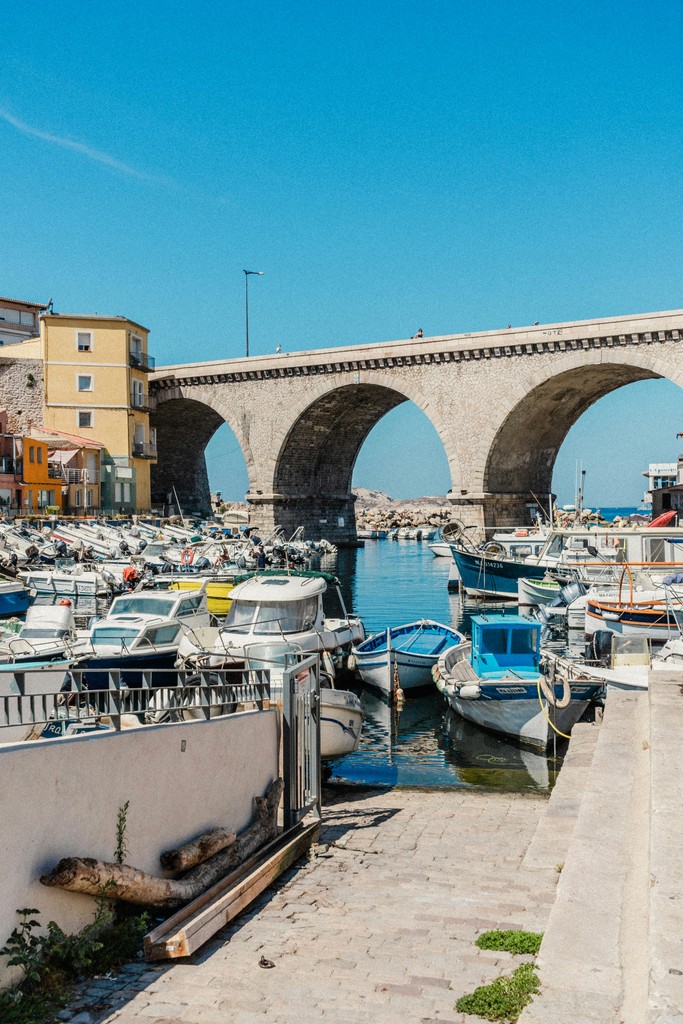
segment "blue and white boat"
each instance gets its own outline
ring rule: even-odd
[[[355,660],[355,666],[365,683],[385,693],[394,691],[394,677],[397,670],[400,686],[405,692],[433,684],[432,669],[446,649],[464,643],[465,637],[456,630],[434,621],[424,619],[410,624],[397,626],[376,634],[352,648],[352,656]]]
[[[601,681],[584,678],[575,680],[550,678],[542,673],[540,643],[541,625],[523,616],[492,614],[472,617],[472,641],[455,647],[442,655],[435,670],[437,686],[455,712],[464,718],[486,729],[511,737],[528,746],[546,749],[558,733],[568,735],[591,701],[601,694]]]
[[[86,672],[85,679],[90,690],[108,686],[108,671],[120,672],[120,682],[130,687],[141,687],[143,670],[173,668],[178,655],[178,648],[182,638],[198,629],[208,627],[209,617],[205,587],[192,591],[161,591],[153,590],[121,595],[114,600],[106,617],[93,619],[90,628],[82,633],[72,647],[72,655]]]

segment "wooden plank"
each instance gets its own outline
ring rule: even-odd
[[[238,869],[145,936],[144,943],[145,958],[151,961],[189,956],[198,949],[213,935],[232,920],[287,868],[304,853],[317,837],[320,826],[319,820],[310,824],[301,826],[270,844]]]
[[[153,943],[157,942],[157,937],[165,934],[173,927],[181,927],[188,915],[188,908],[198,909],[202,906],[209,903],[219,895],[233,886],[243,877],[254,869],[266,855],[283,845],[284,837],[282,833],[276,837],[212,886],[190,903],[181,908],[145,936]]]

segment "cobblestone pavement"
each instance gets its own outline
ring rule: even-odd
[[[473,943],[480,931],[500,927],[543,931],[553,902],[558,875],[555,866],[525,857],[548,802],[543,797],[476,791],[417,791],[347,792],[326,807],[320,844],[308,860],[289,871],[233,925],[223,930],[194,957],[168,966],[130,965],[114,979],[99,979],[80,990],[78,1002],[61,1015],[73,1024],[225,1024],[333,1022],[337,1024],[424,1024],[475,1020],[454,1011],[457,997],[513,969],[521,960],[508,954],[478,950]],[[262,956],[275,963],[272,970],[258,966]]]

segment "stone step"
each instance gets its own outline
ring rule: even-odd
[[[551,869],[560,871],[565,860],[578,815],[582,797],[589,776],[600,729],[600,725],[579,723],[572,729],[572,739],[545,811],[539,821],[536,831],[523,859],[523,866],[532,869]]]
[[[647,916],[639,915],[630,894],[647,888],[647,844],[649,825],[649,794],[648,695],[613,690],[608,694],[603,724],[598,730],[592,757],[584,728],[577,733],[576,765],[565,778],[557,800],[558,828],[568,831],[572,815],[577,815],[538,960],[542,991],[520,1017],[520,1024],[566,1024],[644,1020],[647,997],[647,959],[643,955],[647,941]],[[552,827],[552,812],[539,829],[537,849],[531,844],[530,857],[551,856],[553,838],[542,835]],[[578,809],[573,782],[584,789]],[[626,1001],[632,1015],[621,1016]],[[625,967],[628,971],[628,991],[624,989]],[[634,954],[639,949],[640,963]]]
[[[650,673],[650,749],[651,767],[649,895],[649,1020],[655,1024],[683,1024],[683,809],[681,805],[681,781],[683,774],[683,672],[666,672]]]

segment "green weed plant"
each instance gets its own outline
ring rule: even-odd
[[[111,908],[109,887],[105,886],[97,901],[94,918],[78,933],[71,935],[64,932],[56,922],[50,920],[44,933],[36,909],[27,908],[17,911],[21,920],[1,950],[0,955],[8,956],[8,965],[20,967],[23,977],[14,989],[0,992],[0,1019],[3,1024],[46,1024],[55,1019],[55,1011],[68,1000],[69,986],[77,980],[105,973],[134,957],[139,948],[141,937],[149,927],[149,916],[145,914],[120,914],[116,916]]]
[[[487,1020],[513,1024],[517,1021],[524,1007],[530,1003],[532,996],[540,990],[535,965],[531,963],[524,963],[519,966],[511,976],[498,978],[488,985],[477,988],[474,992],[460,998],[455,1005],[457,1011],[478,1016]]]
[[[543,935],[539,933],[528,932],[520,930],[495,930],[482,933],[474,943],[481,949],[487,950],[504,951],[514,954],[529,955],[538,955]]]

